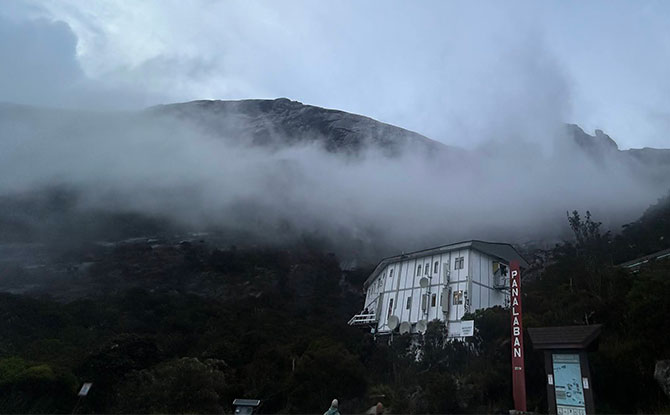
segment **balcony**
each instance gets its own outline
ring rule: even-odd
[[[349,320],[348,325],[353,326],[361,326],[374,325],[377,321],[376,317],[374,313],[368,313],[366,314],[358,314],[354,316]]]

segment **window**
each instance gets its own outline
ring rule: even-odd
[[[393,276],[393,271],[395,270],[391,269],[389,273],[389,278],[392,278]]]
[[[389,306],[388,310],[387,319],[391,316],[393,309],[393,299],[390,299]]]
[[[455,270],[464,268],[464,257],[458,257],[457,259],[456,257],[454,264],[454,268]]]
[[[463,304],[463,290],[458,290],[453,293],[453,305],[459,305]]]
[[[436,260],[434,264],[434,268],[433,272],[434,274],[438,273],[439,267],[439,262],[437,261]]]
[[[377,287],[379,289],[381,289],[382,285],[382,281],[381,278],[378,282]]]
[[[430,270],[430,266],[429,263],[426,263],[424,268],[425,270],[425,275],[428,275]]]
[[[412,298],[410,295],[407,299],[406,309],[411,309]]]
[[[437,302],[437,296],[434,292],[434,294],[432,294],[431,301],[431,307],[435,307]]]
[[[417,274],[415,275],[420,276],[421,276],[421,265],[418,265],[417,270]]]

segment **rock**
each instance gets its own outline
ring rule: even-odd
[[[304,104],[284,98],[273,100],[209,101],[196,101],[185,103],[165,105],[149,108],[148,113],[159,115],[169,115],[194,124],[198,128],[211,135],[222,137],[234,137],[238,140],[255,145],[278,147],[299,143],[319,142],[327,151],[355,155],[368,148],[375,148],[390,156],[397,155],[404,149],[423,151],[429,154],[441,151],[449,151],[449,147],[412,131],[377,121],[368,117]]]
[[[666,395],[670,398],[670,360],[661,360],[656,362],[654,373],[654,378],[658,383],[661,388]]]
[[[595,132],[595,136],[601,143],[601,145],[613,148],[614,149],[618,150],[618,146],[616,142],[608,135],[603,132],[602,130],[596,128]]]
[[[595,135],[592,136],[583,131],[580,127],[574,124],[567,124],[567,130],[568,136],[584,151],[593,157],[600,158],[609,154],[610,153],[618,153],[619,151],[617,143],[600,129],[595,130]]]

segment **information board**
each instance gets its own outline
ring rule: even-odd
[[[579,355],[575,354],[560,354],[556,353],[552,354],[553,376],[557,410],[557,415],[586,415],[584,392],[582,385],[582,378]]]
[[[452,338],[456,338],[469,337],[474,335],[474,320],[465,320],[459,321],[450,322],[448,326],[448,337]]]
[[[88,382],[83,384],[78,394],[78,396],[87,396],[88,393],[92,385],[92,383]]]
[[[473,336],[474,332],[474,320],[464,320],[466,321],[461,321],[461,336],[466,337],[468,337]]]

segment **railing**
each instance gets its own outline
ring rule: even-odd
[[[376,318],[374,313],[369,313],[367,314],[358,314],[354,316],[349,320],[348,324],[352,326],[361,325],[367,325],[376,323]]]
[[[510,282],[508,277],[494,276],[494,283],[493,285],[495,289],[502,289],[509,288],[509,286]]]

